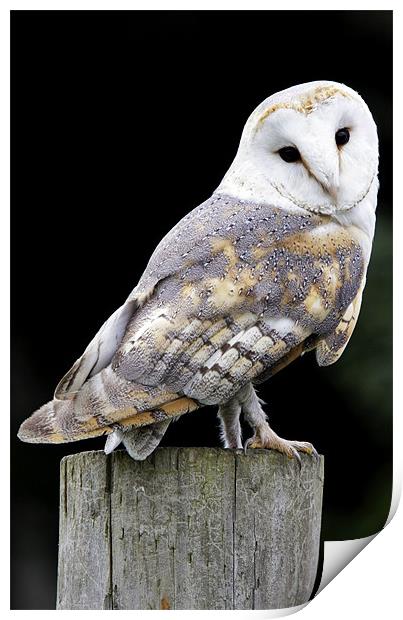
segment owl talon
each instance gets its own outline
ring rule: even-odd
[[[297,450],[293,447],[292,448],[292,457],[288,457],[291,458],[296,458],[298,465],[300,471],[302,467],[302,463],[301,458]]]
[[[317,462],[319,459],[319,455],[311,443],[307,442],[292,441],[283,439],[274,433],[269,426],[269,432],[265,427],[264,432],[265,433],[257,431],[255,435],[246,440],[244,446],[244,453],[246,454],[248,448],[255,448],[272,449],[284,454],[291,459],[296,459],[300,469],[302,465],[301,457],[299,453],[302,452],[311,455]]]
[[[254,435],[246,440],[243,447],[244,451],[245,456],[247,453],[248,448],[264,448],[264,447]]]
[[[316,462],[319,462],[320,458],[319,460],[319,455],[315,448],[312,445],[312,456]]]

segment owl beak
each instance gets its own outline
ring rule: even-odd
[[[315,155],[315,159],[306,153],[302,154],[302,160],[309,173],[316,179],[321,186],[324,192],[330,196],[333,202],[337,202],[339,186],[339,165],[337,157],[329,157],[328,153],[321,152],[319,158],[316,152]]]
[[[326,182],[322,184],[326,190],[327,192],[334,201],[335,202],[337,202],[339,186],[339,175],[337,174],[333,174],[329,175],[325,175]]]
[[[315,177],[324,190],[331,198],[335,202],[337,202],[339,186],[339,173],[332,168],[333,169],[326,170],[322,168],[318,170],[311,172]]]

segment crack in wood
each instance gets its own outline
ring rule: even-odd
[[[147,461],[135,462],[123,451],[107,456],[100,452],[76,454],[66,458],[61,465],[61,499],[58,592],[57,607],[62,609],[271,609],[296,606],[309,600],[315,581],[319,550],[323,471],[323,458],[318,463],[304,454],[302,472],[282,454],[264,450],[250,450],[246,456],[238,451],[212,448],[160,448]]]

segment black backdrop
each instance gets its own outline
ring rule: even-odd
[[[61,456],[77,451],[103,448],[103,439],[58,446],[37,446],[20,443],[15,437],[19,425],[33,410],[51,398],[54,387],[103,322],[133,289],[159,239],[187,212],[209,196],[220,181],[235,154],[243,124],[254,107],[269,94],[297,83],[321,79],[342,81],[360,92],[371,108],[379,129],[381,154],[378,226],[359,325],[340,363],[320,370],[309,354],[264,385],[260,392],[267,403],[272,423],[279,435],[312,441],[326,459],[323,539],[343,539],[367,536],[381,528],[388,514],[391,485],[391,180],[392,12],[12,12],[12,431],[12,608],[54,608],[55,601],[58,515],[58,467]],[[180,445],[219,445],[218,424],[212,407],[186,416],[170,427],[163,444]]]

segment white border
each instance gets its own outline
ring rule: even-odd
[[[0,83],[1,87],[0,96],[0,191],[1,195],[0,204],[0,266],[2,299],[0,305],[0,341],[1,345],[0,364],[0,390],[3,413],[4,433],[3,449],[1,451],[2,464],[1,471],[3,481],[2,488],[5,495],[4,503],[8,503],[7,509],[1,511],[1,530],[3,537],[0,588],[0,599],[4,606],[9,606],[10,579],[9,574],[10,540],[9,497],[10,474],[9,457],[10,418],[9,389],[9,354],[10,350],[9,335],[10,316],[9,311],[9,288],[10,284],[9,273],[9,259],[10,253],[9,244],[10,164],[10,155],[9,120],[10,116],[9,89],[10,72],[9,67],[9,19],[2,8],[0,15]]]
[[[297,0],[284,0],[280,3],[269,2],[265,0],[252,0],[248,1],[236,0],[175,0],[62,0],[16,0],[12,2],[4,2],[3,6],[7,5],[7,11],[12,10],[291,10],[325,10],[329,11],[336,10],[396,10],[399,4],[397,0],[387,3],[377,2],[373,0],[356,0],[340,2],[327,2],[325,6],[321,0],[313,0],[302,3]]]
[[[2,291],[9,289],[9,177],[9,10],[35,10],[76,9],[80,10],[185,9],[269,9],[298,10],[302,8],[312,10],[368,10],[373,9],[394,10],[395,33],[394,40],[395,55],[394,84],[395,91],[394,112],[395,141],[394,154],[394,165],[395,179],[400,180],[402,167],[401,140],[403,133],[401,114],[403,109],[402,80],[398,70],[398,60],[403,58],[401,10],[397,2],[382,3],[369,1],[329,3],[324,7],[320,1],[300,3],[284,0],[280,6],[260,0],[251,0],[246,3],[217,0],[200,2],[131,2],[127,0],[86,0],[66,2],[25,0],[10,3],[2,2],[0,10],[0,73],[1,77],[0,174],[0,189],[2,196],[0,214],[0,266],[2,278]],[[401,557],[403,525],[403,511],[401,507],[388,526],[306,608],[299,612],[301,617],[339,619],[341,612],[349,617],[364,616],[368,619],[377,618],[382,614],[385,618],[395,618],[401,611]],[[402,450],[401,395],[397,391],[402,371],[397,354],[394,361],[394,380],[396,388],[394,396],[394,483],[390,520],[396,510],[401,492],[402,480]],[[9,436],[8,406],[9,402],[9,315],[8,304],[1,303],[0,340],[2,344],[0,373],[3,417],[6,421],[4,436]],[[1,608],[14,614],[54,614],[54,611],[9,611],[9,553],[9,511],[2,510],[2,520],[3,544],[1,570]],[[402,253],[402,207],[401,192],[396,182],[394,188],[394,254],[395,274],[403,274]],[[395,351],[399,352],[402,333],[398,320],[402,305],[402,284],[395,277],[394,286],[394,331]],[[218,615],[236,614],[243,617],[252,614],[256,617],[274,617],[270,612],[214,612],[192,611],[193,614],[212,617]],[[9,458],[8,449],[3,447],[1,454],[3,461],[1,470],[5,480],[9,481]],[[378,72],[383,70],[381,66],[374,68],[374,81]],[[189,613],[170,611],[176,616]],[[142,612],[137,613],[157,614],[165,612]],[[85,612],[68,612],[64,614],[81,614]]]

